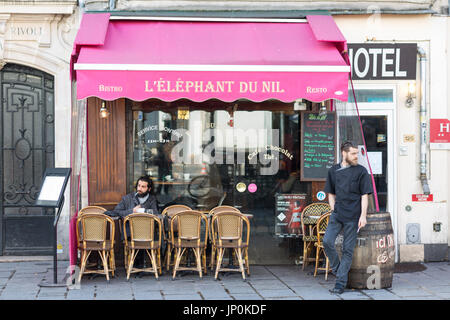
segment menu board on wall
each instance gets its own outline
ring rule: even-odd
[[[324,114],[320,114],[316,112],[301,112],[301,181],[325,181],[327,176],[327,172],[330,167],[336,163],[336,112],[328,112]]]
[[[279,237],[298,237],[302,234],[301,227],[301,213],[306,206],[307,202],[307,194],[276,194],[275,221],[275,235]]]

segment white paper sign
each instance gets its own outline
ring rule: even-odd
[[[65,180],[65,176],[46,176],[42,187],[41,192],[39,195],[38,200],[43,201],[56,201],[60,198],[59,197],[61,191]]]
[[[367,152],[369,160],[369,161],[372,171],[373,174],[383,174],[382,171],[382,152]]]
[[[369,166],[368,162],[367,157],[368,156],[370,164],[370,166],[372,170],[372,174],[382,174],[382,152],[363,152],[365,149],[363,145],[359,145],[358,148],[359,152],[358,153],[358,164],[359,164],[365,167],[369,174],[370,172]]]

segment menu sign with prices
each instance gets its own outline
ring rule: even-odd
[[[336,112],[329,112],[324,114],[309,112],[301,112],[301,181],[325,181],[328,170],[336,162]]]

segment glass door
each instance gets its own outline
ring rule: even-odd
[[[394,224],[394,186],[394,178],[393,174],[394,170],[393,137],[392,110],[360,110],[360,116],[362,125],[367,148],[367,153],[374,178],[376,187],[380,211],[385,211],[390,212],[393,217]]]

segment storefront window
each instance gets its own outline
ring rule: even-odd
[[[133,111],[132,121],[133,169],[133,181],[130,181],[130,190],[141,175],[147,174],[153,178],[157,198],[162,208],[172,204],[185,204],[196,210],[208,211],[219,204],[230,205],[239,208],[242,212],[252,214],[251,225],[251,249],[250,258],[255,263],[267,264],[274,263],[292,263],[300,254],[300,238],[280,238],[275,232],[276,218],[275,214],[276,198],[278,194],[310,194],[311,182],[301,182],[299,178],[300,158],[300,143],[299,112],[291,111],[259,110],[235,110],[231,109],[213,110],[189,110],[181,106],[162,110]]]
[[[393,103],[393,89],[355,89],[355,94],[357,102],[364,103]],[[349,90],[348,99],[350,103],[354,103],[354,99],[352,90]]]

